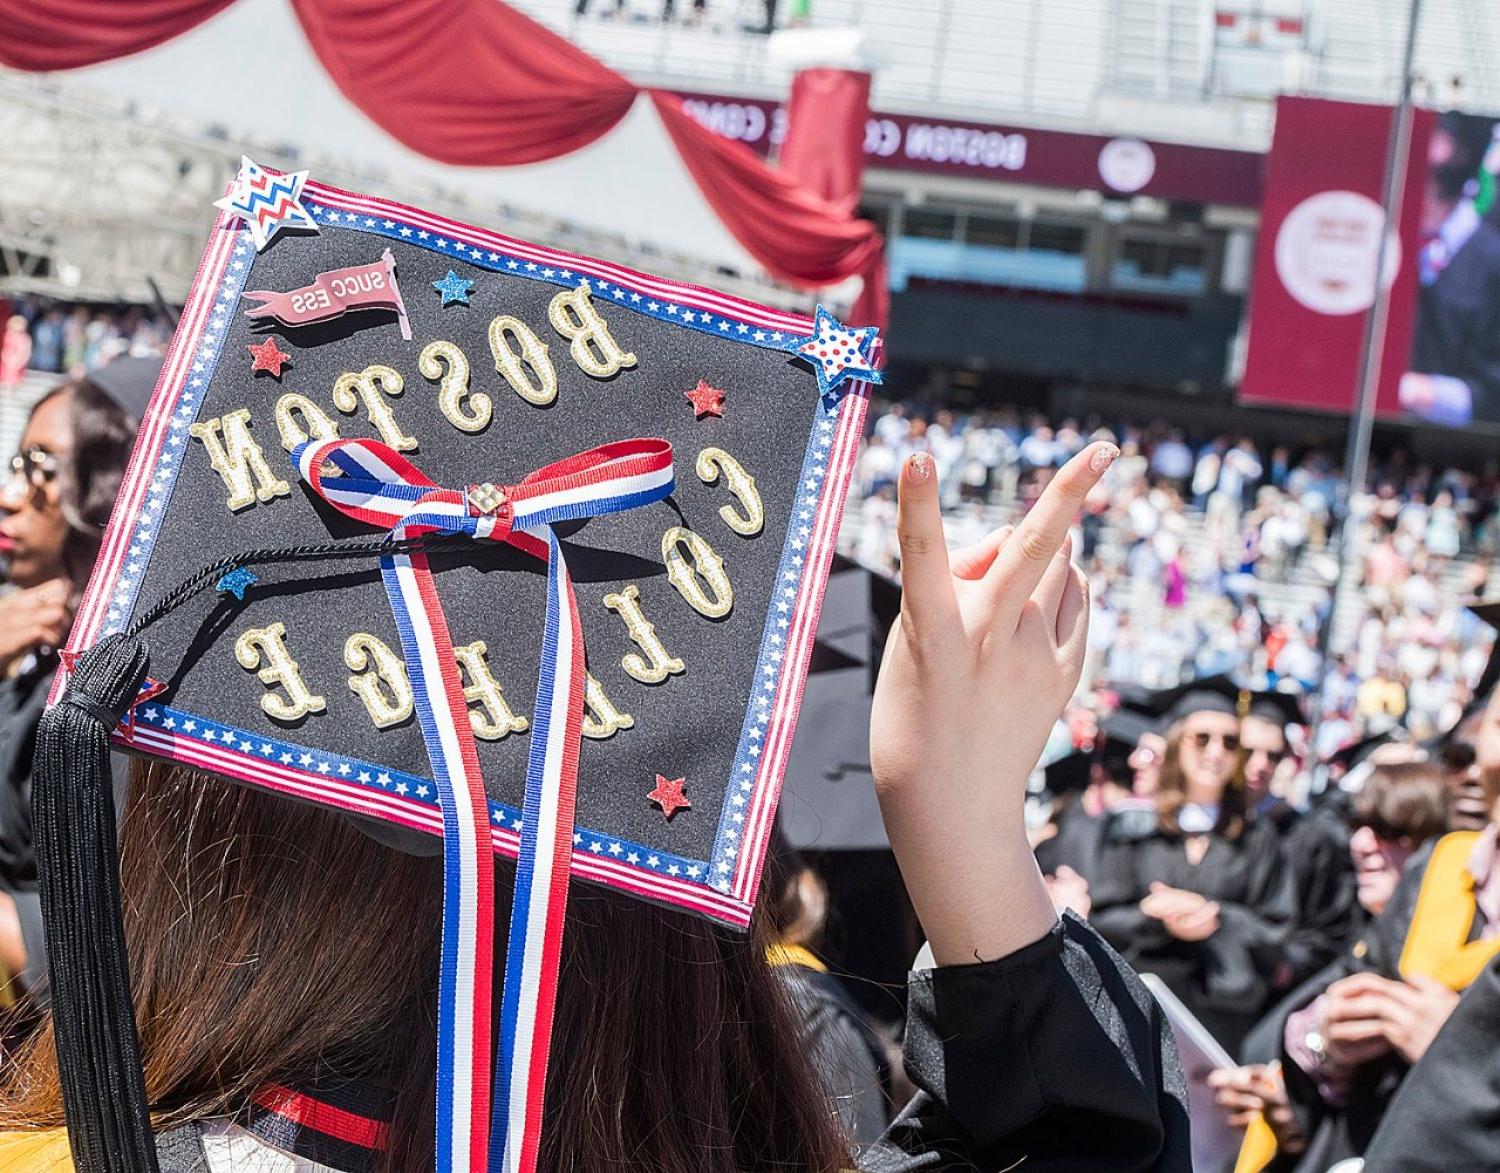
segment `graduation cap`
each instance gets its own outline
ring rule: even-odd
[[[1196,679],[1137,699],[1132,707],[1158,718],[1164,727],[1200,711],[1222,712],[1241,717],[1253,715],[1280,725],[1299,724],[1305,720],[1298,700],[1294,695],[1272,691],[1256,691],[1240,687],[1229,676],[1218,675]]]
[[[787,841],[798,850],[862,850],[889,847],[875,792],[869,759],[870,717],[874,683],[885,641],[900,608],[900,589],[892,580],[836,554],[824,599],[797,734],[791,748],[779,818]]]
[[[741,928],[748,925],[817,628],[819,607],[874,371],[875,330],[846,328],[821,307],[812,319],[537,246],[404,206],[265,171],[246,160],[211,234],[63,661],[67,687],[39,735],[36,832],[66,1110],[80,1170],[154,1170],[118,912],[106,744],[342,811],[406,850],[441,851],[447,863],[439,1031],[439,1144],[484,1150],[491,1120],[490,952],[506,913],[489,908],[493,854],[518,858],[501,1002],[494,1146],[535,1152],[564,904],[570,876]]]

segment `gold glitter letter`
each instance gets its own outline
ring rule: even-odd
[[[290,492],[289,484],[275,475],[268,464],[261,448],[250,434],[250,411],[242,407],[215,419],[193,423],[189,429],[191,435],[202,442],[212,465],[230,491],[226,506],[233,512],[259,502],[266,502]]]
[[[754,479],[732,455],[717,447],[707,447],[699,453],[696,462],[696,473],[706,485],[717,481],[722,470],[727,488],[737,498],[744,510],[744,516],[740,516],[729,504],[719,507],[719,514],[729,528],[742,536],[751,537],[760,533],[764,523],[763,503]]]
[[[462,350],[452,342],[436,341],[427,345],[421,352],[418,362],[420,373],[429,380],[440,380],[439,405],[446,418],[460,430],[472,433],[482,431],[490,422],[493,402],[485,392],[469,392],[470,365]],[[463,405],[466,397],[473,410],[466,414]]]
[[[557,395],[557,378],[555,368],[549,356],[549,347],[525,323],[513,316],[502,315],[494,318],[489,327],[489,341],[496,368],[521,398],[536,406],[545,406],[553,402]],[[512,349],[506,333],[514,334],[520,343],[521,351],[518,356]],[[536,376],[536,384],[532,383],[525,370],[528,364]]]
[[[356,674],[349,677],[349,687],[363,702],[376,728],[385,728],[405,722],[413,713],[413,694],[404,661],[376,636],[360,632],[349,636],[344,646],[344,662]]]
[[[581,370],[596,378],[609,378],[622,368],[636,366],[637,359],[634,354],[623,350],[594,306],[587,285],[581,285],[576,289],[559,292],[549,304],[549,319],[556,330],[570,341],[570,353]]]
[[[595,677],[591,673],[586,676],[586,709],[581,728],[582,735],[594,739],[607,739],[619,730],[632,728],[635,722],[632,716],[619,710],[607,695]]]
[[[729,614],[733,604],[733,592],[721,559],[706,540],[694,532],[681,526],[673,526],[664,533],[661,548],[669,579],[689,605],[705,617],[720,618]],[[711,598],[699,581],[700,574],[714,592]],[[679,548],[685,545],[693,560],[691,564]]]
[[[464,687],[465,698],[472,704],[477,702],[479,707],[468,710],[474,736],[488,740],[502,740],[507,734],[525,732],[529,726],[527,718],[514,713],[505,698],[501,686],[491,673],[487,661],[487,644],[483,641],[475,641],[467,646],[455,646],[453,650],[462,672],[470,683]]]
[[[318,404],[300,393],[288,392],[280,397],[275,406],[274,413],[282,444],[286,451],[291,452],[299,445],[315,438],[320,441],[339,439],[338,424],[329,417]],[[324,475],[339,475],[341,471],[331,465]],[[305,423],[298,423],[296,412],[300,412]]]
[[[667,679],[669,675],[683,672],[685,668],[683,661],[670,655],[655,631],[655,626],[646,620],[638,602],[639,592],[635,584],[629,584],[621,592],[606,594],[602,600],[605,606],[621,615],[632,639],[645,654],[645,658],[635,652],[628,653],[621,660],[622,667],[633,678],[645,684],[657,684]]]
[[[370,365],[359,373],[346,373],[339,376],[334,385],[332,396],[335,406],[343,412],[352,413],[363,403],[368,418],[386,444],[398,451],[410,451],[418,448],[418,440],[402,432],[383,396],[395,397],[403,393],[404,379],[394,368],[382,365]]]
[[[299,720],[308,714],[323,711],[326,707],[325,698],[311,692],[301,676],[299,665],[291,656],[285,644],[285,629],[282,622],[276,621],[265,627],[246,629],[235,641],[235,655],[241,666],[248,670],[257,670],[261,681],[268,686],[281,685],[287,693],[285,698],[269,691],[263,694],[260,702],[264,711],[275,720],[287,722]],[[267,663],[265,667],[260,667],[263,654]]]

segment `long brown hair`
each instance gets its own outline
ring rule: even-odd
[[[390,1143],[378,1173],[404,1173],[432,1167],[436,983],[441,901],[440,861],[403,854],[379,844],[340,815],[157,763],[135,770],[122,827],[121,888],[146,1087],[159,1127],[237,1112],[261,1086],[329,1076],[378,1080],[397,1093]],[[547,1099],[543,1168],[550,1173],[582,1173],[611,1168],[649,1169],[657,1173],[731,1173],[749,1168],[828,1173],[850,1164],[846,1146],[801,1052],[795,1020],[764,960],[764,932],[746,936],[601,891],[576,886],[571,894]],[[0,1128],[51,1127],[64,1123],[51,1031],[44,1026],[6,1074]]]
[[[1185,728],[1185,717],[1173,724],[1166,734],[1166,748],[1163,755],[1155,798],[1159,830],[1165,835],[1178,836],[1183,834],[1179,821],[1179,814],[1186,801],[1186,782],[1181,761],[1181,749]],[[1247,824],[1247,799],[1242,777],[1243,757],[1241,752],[1234,773],[1225,788],[1219,804],[1219,813],[1213,829],[1214,833],[1234,842],[1243,834]]]

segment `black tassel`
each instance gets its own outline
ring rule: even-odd
[[[120,908],[117,832],[108,737],[137,694],[149,668],[146,650],[137,640],[116,634],[79,656],[65,696],[39,722],[33,768],[33,828],[49,967],[50,996],[62,1094],[74,1164],[79,1173],[158,1173],[159,1168],[141,1066]]]

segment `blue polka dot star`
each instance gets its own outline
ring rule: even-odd
[[[476,282],[458,277],[455,271],[450,269],[445,277],[432,283],[432,287],[442,295],[441,305],[445,306],[456,303],[468,306],[470,293]]]
[[[826,395],[849,378],[881,383],[881,375],[874,365],[873,349],[877,331],[876,327],[854,328],[845,326],[820,305],[816,312],[814,334],[796,344],[795,351],[810,361],[816,371],[820,392]]]

